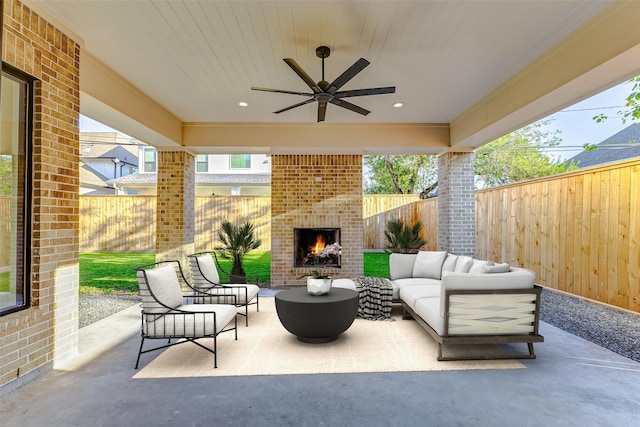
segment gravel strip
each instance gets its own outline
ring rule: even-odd
[[[594,343],[640,363],[640,315],[590,302],[586,300],[548,289],[544,289],[542,294],[541,307],[541,320],[579,337]]]
[[[540,319],[543,321],[640,363],[640,315],[586,301],[586,300],[544,288],[542,294]],[[139,303],[139,297],[135,295],[112,295],[94,295],[80,296],[79,317],[79,327],[81,328],[118,312]]]
[[[100,294],[98,295],[81,295],[79,299],[79,328],[86,326],[139,303],[140,299],[138,295],[122,294]]]

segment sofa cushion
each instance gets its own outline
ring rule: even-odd
[[[468,271],[469,274],[477,274],[482,273],[482,269],[486,266],[489,265],[489,261],[480,260],[476,260],[474,259],[472,264]]]
[[[442,336],[444,331],[444,320],[439,312],[440,298],[436,297],[430,298],[422,298],[417,300],[415,304],[414,312],[433,328],[438,335]]]
[[[431,298],[440,296],[440,284],[439,283],[435,284],[419,286],[411,286],[405,287],[400,289],[399,295],[401,300],[410,307],[415,310],[415,305],[416,301],[422,298]]]
[[[416,258],[418,254],[407,254],[391,253],[389,260],[390,274],[390,278],[392,281],[398,279],[405,278],[409,278],[413,277],[413,271]]]
[[[443,264],[448,252],[444,251],[420,251],[417,255],[414,266],[412,276],[415,278],[425,278],[440,279],[441,277]]]
[[[529,289],[534,287],[536,277],[535,273],[529,270],[521,268],[515,268],[506,273],[484,274],[476,274],[449,272],[443,273],[440,298],[441,299],[440,310],[440,316],[444,316],[445,308],[445,294],[447,290],[505,289]]]
[[[486,274],[501,273],[505,273],[510,271],[510,265],[507,263],[503,263],[501,264],[487,265],[482,268],[481,273]]]
[[[457,255],[452,254],[448,253],[443,264],[442,271],[454,271],[458,257]]]
[[[465,256],[458,256],[455,267],[454,272],[459,273],[468,273],[469,270],[473,263],[473,259],[471,257]]]

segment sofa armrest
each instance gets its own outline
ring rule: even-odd
[[[538,335],[540,300],[542,287],[535,285],[530,289],[508,289],[446,290],[444,300],[444,336],[463,335]]]

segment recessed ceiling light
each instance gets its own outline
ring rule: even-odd
[[[244,107],[248,106],[248,103],[247,103],[243,101],[239,102],[238,101],[238,105],[242,107]]]
[[[395,108],[399,108],[403,107],[403,103],[401,102],[397,102],[393,104],[394,109]]]

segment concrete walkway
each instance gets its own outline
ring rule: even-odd
[[[537,360],[523,361],[526,369],[505,370],[315,375],[165,379],[132,379],[139,340],[139,307],[135,306],[80,330],[80,353],[78,357],[14,391],[0,398],[0,424],[4,426],[188,426],[399,426],[637,426],[640,413],[640,364],[547,324],[541,322],[541,330],[546,342],[536,345]]]

